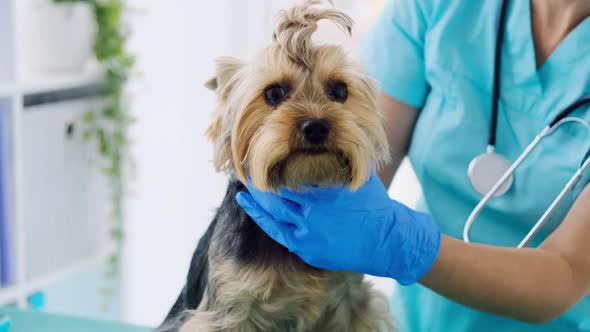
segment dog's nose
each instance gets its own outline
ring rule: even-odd
[[[327,120],[319,119],[307,119],[300,124],[300,129],[306,141],[314,145],[319,145],[325,142],[329,136],[330,130],[330,125]]]

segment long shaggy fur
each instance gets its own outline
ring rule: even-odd
[[[216,64],[216,76],[205,84],[216,91],[218,102],[207,134],[215,146],[214,161],[215,167],[232,175],[225,198],[207,232],[201,240],[193,256],[186,284],[159,331],[206,332],[305,332],[366,332],[389,331],[393,329],[386,299],[372,288],[359,273],[326,271],[311,267],[267,236],[240,208],[235,201],[235,194],[246,189],[244,184],[249,176],[254,186],[263,190],[276,190],[284,186],[295,189],[302,185],[345,185],[354,190],[366,181],[372,168],[389,158],[387,140],[376,104],[377,87],[359,65],[349,59],[339,46],[312,46],[311,37],[320,19],[330,19],[349,32],[352,26],[350,17],[332,8],[316,8],[320,1],[309,0],[281,13],[273,38],[273,45],[260,51],[251,63],[228,57],[220,58]],[[307,119],[320,119],[330,125],[329,135],[319,150],[306,140],[300,127]],[[279,104],[269,104],[264,91],[276,85],[284,87],[285,97]],[[347,100],[336,101],[328,93],[334,81],[346,88]]]
[[[351,34],[353,23],[352,18],[346,14],[333,8],[323,9],[319,9],[313,6],[321,4],[321,0],[306,0],[303,5],[293,7],[288,10],[281,11],[273,37],[273,41],[277,45],[294,61],[301,64],[310,69],[314,66],[314,48],[311,42],[311,38],[313,34],[317,29],[317,22],[321,20],[330,20],[343,30]],[[329,1],[331,5],[333,1]]]
[[[222,204],[208,230],[201,240],[193,256],[187,282],[174,306],[158,331],[208,332],[213,331],[252,332],[266,331],[287,332],[311,331],[324,332],[362,332],[391,331],[391,321],[386,298],[361,279],[362,275],[349,272],[332,272],[316,269],[305,264],[294,255],[268,237],[238,206],[234,198],[238,192],[248,190],[238,181],[232,178]]]

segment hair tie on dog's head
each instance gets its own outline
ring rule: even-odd
[[[310,69],[313,65],[313,50],[311,38],[313,34],[317,29],[317,22],[326,19],[332,21],[340,28],[350,34],[352,31],[353,21],[351,17],[341,11],[331,8],[319,8],[313,7],[320,4],[324,1],[318,0],[307,0],[302,4],[280,12],[273,38],[274,43],[280,47],[292,60]],[[332,6],[333,0],[327,0]]]

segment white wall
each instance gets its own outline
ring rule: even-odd
[[[254,19],[264,17],[270,19],[263,1],[209,1],[205,3],[186,0],[135,0],[130,3],[138,9],[131,19],[134,33],[131,43],[133,51],[139,55],[137,64],[143,75],[132,84],[133,108],[138,120],[133,133],[135,158],[137,162],[136,177],[132,186],[134,192],[127,205],[127,237],[123,276],[124,318],[130,322],[153,325],[160,323],[183,285],[191,255],[200,237],[210,222],[215,209],[222,199],[226,185],[226,177],[215,173],[211,164],[212,148],[204,135],[213,106],[213,93],[203,88],[203,82],[214,74],[213,61],[217,56],[244,54],[269,21]],[[258,17],[256,8],[262,9],[263,15]]]
[[[162,320],[178,294],[184,282],[190,258],[198,240],[210,222],[215,207],[220,203],[226,184],[225,177],[215,173],[211,164],[212,149],[204,134],[214,102],[213,95],[202,86],[203,82],[213,74],[213,58],[222,55],[244,56],[261,44],[270,42],[272,30],[272,20],[277,8],[289,4],[290,0],[254,0],[250,1],[226,0],[204,2],[187,0],[131,0],[130,5],[138,9],[131,19],[134,33],[131,43],[133,50],[137,54],[142,77],[132,83],[133,109],[139,119],[133,131],[135,157],[137,162],[136,177],[132,187],[134,192],[127,205],[127,239],[123,275],[124,319],[139,324],[156,325]],[[418,192],[410,170],[405,167],[402,179],[394,188],[404,188],[395,195],[407,202],[413,202]],[[381,287],[390,290],[391,282],[380,282]]]
[[[209,161],[213,151],[204,136],[213,102],[213,96],[202,84],[213,72],[213,58],[227,49],[227,25],[218,20],[227,10],[225,1],[207,1],[207,11],[194,1],[172,0],[138,0],[130,2],[141,10],[132,17],[134,34],[131,42],[133,50],[138,54],[138,67],[143,75],[132,84],[133,108],[138,120],[133,133],[135,158],[137,162],[136,178],[132,186],[134,192],[127,205],[127,237],[123,276],[124,318],[130,322],[154,325],[158,324],[171,306],[183,283],[192,251],[213,215],[213,211],[222,197],[226,179],[214,172]]]

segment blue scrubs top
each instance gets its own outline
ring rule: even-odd
[[[465,220],[481,198],[472,188],[467,175],[468,165],[474,157],[486,151],[490,121],[490,98],[492,87],[493,65],[499,1],[397,0],[391,0],[363,47],[363,57],[370,73],[378,81],[383,92],[420,110],[409,153],[410,159],[424,191],[424,206],[438,222],[444,233],[460,239]],[[537,69],[531,29],[531,6],[528,0],[512,0],[509,7],[505,40],[502,52],[503,65],[496,151],[513,161],[539,132],[565,107],[590,91],[590,19],[586,19],[561,43],[544,65]],[[472,241],[515,247],[549,205],[583,161],[590,147],[590,133],[579,124],[568,124],[561,127],[538,146],[516,172],[512,188],[506,195],[493,199],[475,223],[470,233]],[[548,324],[533,325],[481,312],[452,302],[417,284],[409,287],[400,287],[393,299],[393,309],[402,331],[419,332],[508,331],[590,331],[590,298],[584,299],[560,318]],[[590,179],[586,173],[573,192],[566,199],[532,244],[537,245],[557,227],[582,189]],[[590,109],[584,107],[573,114],[590,122]]]

